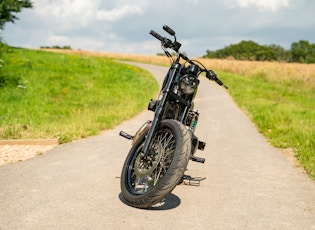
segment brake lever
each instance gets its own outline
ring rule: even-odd
[[[169,39],[165,37],[163,39],[162,45],[166,48],[172,48],[173,46],[173,42]]]

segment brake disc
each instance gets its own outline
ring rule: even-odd
[[[146,177],[152,174],[152,172],[156,169],[159,164],[162,157],[164,151],[163,150],[161,144],[157,144],[159,145],[155,145],[155,147],[150,149],[148,156],[146,156],[142,153],[138,155],[135,161],[134,168],[134,172],[137,177],[142,178]]]

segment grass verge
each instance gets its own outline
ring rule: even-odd
[[[99,133],[100,130],[108,129],[133,116],[145,108],[150,97],[158,90],[158,84],[147,72],[138,68],[124,65],[105,58],[77,56],[79,55],[60,54],[22,49],[12,49],[3,56],[4,66],[1,73],[4,80],[0,88],[0,139],[39,138],[58,138],[60,143],[65,143],[75,139],[82,138]]]
[[[242,75],[220,72],[219,75],[229,87],[229,92],[237,103],[248,115],[256,125],[258,129],[270,142],[274,146],[280,148],[292,148],[304,168],[313,179],[315,179],[315,89],[312,85],[306,84],[308,82],[289,79],[269,78],[258,75],[249,77]]]

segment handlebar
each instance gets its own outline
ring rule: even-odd
[[[164,25],[163,28],[166,32],[173,36],[174,36],[175,40],[174,42],[167,38],[162,36],[153,30],[150,31],[150,34],[160,41],[161,41],[162,45],[162,47],[166,48],[170,48],[177,52],[178,54],[178,60],[181,58],[190,63],[193,63],[194,61],[189,59],[189,58],[179,52],[179,50],[181,46],[181,44],[176,41],[175,33],[176,32],[166,25]],[[199,62],[203,67],[204,69],[200,72],[206,72],[206,76],[209,80],[213,80],[214,81],[221,86],[222,86],[227,89],[229,88],[217,77],[217,76],[212,70],[208,70]],[[165,50],[166,54],[170,54]]]
[[[181,44],[176,41],[175,32],[171,28],[164,24],[163,29],[171,35],[174,36],[175,40],[174,42],[169,39],[165,37],[163,37],[159,34],[153,30],[149,31],[151,32],[149,33],[157,39],[161,41],[163,47],[168,48],[170,48],[177,52],[178,52],[181,46]]]
[[[164,24],[163,29],[167,32],[172,36],[176,35],[175,34],[175,31],[171,29],[171,28],[166,25],[165,26]]]
[[[215,71],[210,70],[208,71],[207,72],[206,76],[209,80],[213,80],[214,81],[221,86],[222,86],[227,89],[229,88],[225,85],[224,84],[217,76],[214,72]]]
[[[153,37],[154,35],[154,37],[162,42],[163,42],[164,38],[153,30],[151,30],[150,33]]]
[[[171,40],[165,37],[163,37],[153,30],[152,31],[151,29],[150,34],[156,38],[161,41],[162,45],[166,48],[171,48],[176,51],[178,51],[175,46],[176,44],[176,42],[173,43]]]

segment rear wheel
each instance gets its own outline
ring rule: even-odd
[[[191,142],[190,135],[184,125],[177,121],[173,120],[163,120],[160,124],[152,140],[149,150],[148,156],[144,156],[142,149],[147,132],[143,134],[133,146],[130,151],[126,159],[122,170],[121,181],[121,192],[126,201],[132,206],[139,208],[147,208],[163,200],[176,186],[182,177],[187,166],[191,151]]]

